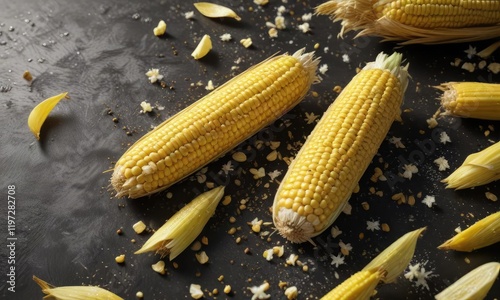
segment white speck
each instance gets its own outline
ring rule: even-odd
[[[277,170],[275,170],[273,171],[268,173],[268,175],[271,179],[272,180],[273,180],[279,176],[280,176],[282,172]]]
[[[380,230],[380,225],[379,221],[367,221],[366,224],[367,222],[367,227],[366,229],[371,231]]]
[[[329,49],[329,47],[324,47],[323,51],[325,52],[323,53],[328,53]]]
[[[328,65],[326,64],[324,64],[320,66],[319,71],[321,74],[325,74],[328,70]]]
[[[415,165],[411,164],[406,165],[405,163],[404,168],[404,170],[403,177],[411,180],[413,174],[417,173],[418,172],[418,168]]]
[[[464,52],[468,55],[466,56],[470,59],[477,53],[476,48],[471,46],[470,44],[469,47],[466,51],[465,49]]]
[[[272,296],[264,292],[269,289],[270,285],[267,282],[259,286],[248,287],[248,288],[253,295],[251,299],[251,300],[262,299],[268,299]]]
[[[433,196],[427,195],[422,201],[422,203],[426,204],[430,209],[435,203],[435,197]]]
[[[447,160],[442,156],[434,160],[434,162],[438,167],[439,171],[445,171],[445,170],[450,168],[450,167]]]
[[[146,71],[146,75],[152,84],[159,80],[163,79],[163,74],[162,76],[159,72],[159,69],[150,69],[147,73]]]
[[[350,243],[345,244],[344,242],[340,241],[339,243],[339,247],[342,249],[344,249],[348,251],[351,251],[352,249],[352,247]]]
[[[331,265],[335,265],[335,266],[337,269],[340,265],[345,264],[345,257],[340,253],[336,256],[330,253],[330,256],[332,260]]]
[[[349,58],[348,54],[343,54],[342,57],[343,62],[345,63],[349,63],[350,61],[350,56]]]
[[[227,163],[222,166],[222,171],[227,175],[229,172],[234,170],[231,162],[232,161],[228,161]]]
[[[311,20],[312,18],[312,13],[305,13],[307,14],[303,14],[301,18],[303,20],[301,21],[307,22]]]
[[[225,33],[220,36],[221,41],[226,42],[231,40],[232,38],[231,34],[227,33]]]
[[[184,12],[184,17],[187,19],[192,19],[194,17],[194,13],[193,11],[189,11],[185,13]]]
[[[395,145],[397,149],[398,148],[405,148],[405,145],[401,142],[401,138],[399,138],[394,136],[389,139],[389,142]]]
[[[451,143],[451,139],[450,138],[445,131],[444,131],[440,133],[440,141],[442,144]]]
[[[457,234],[461,232],[462,231],[460,226],[456,227],[454,230]]]
[[[308,124],[312,124],[319,116],[320,115],[315,115],[315,114],[311,112],[311,113],[306,112],[305,114],[306,116],[305,120],[307,123]]]
[[[333,238],[335,238],[341,234],[343,232],[337,227],[339,226],[335,226],[331,228],[331,234]]]
[[[286,10],[285,6],[282,5],[278,7],[277,10],[278,15],[280,15],[286,12]]]
[[[282,16],[277,16],[275,19],[275,25],[277,29],[284,29],[286,28],[285,21],[284,17]]]
[[[145,101],[142,101],[140,105],[142,109],[141,112],[141,113],[145,113],[150,112],[152,111],[152,107],[151,104]]]
[[[414,281],[412,280],[416,279],[415,284],[416,287],[422,286],[424,288],[429,289],[426,279],[428,279],[437,275],[432,273],[434,272],[432,271],[427,271],[425,270],[425,266],[427,263],[427,261],[423,263],[422,264],[418,263],[414,265],[409,265],[409,271],[404,274],[404,277],[408,279],[410,281]]]
[[[208,90],[214,90],[214,86],[212,80],[209,80],[207,84],[207,86],[205,86],[205,89]]]
[[[268,21],[264,24],[266,24],[266,27],[271,28],[276,28],[276,25],[273,23]]]

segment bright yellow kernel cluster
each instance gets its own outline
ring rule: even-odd
[[[209,162],[226,152],[249,136],[274,120],[295,105],[306,93],[310,84],[310,76],[296,57],[284,55],[274,58],[243,74],[236,80],[232,80],[163,123],[138,141],[117,161],[112,179],[112,183],[119,197],[126,195],[132,198],[137,198],[166,187],[182,179]]]
[[[376,286],[380,280],[381,276],[380,272],[376,271],[372,271],[364,270],[365,271],[360,271],[354,274],[331,291],[320,299],[323,300],[355,300],[368,299],[373,293]]]
[[[331,224],[334,215],[350,196],[355,187],[377,151],[399,110],[402,90],[397,78],[388,71],[379,69],[362,70],[349,84],[325,113],[297,155],[283,180],[277,195],[277,205],[273,206],[275,215],[282,208],[290,209],[302,216],[314,226],[315,233],[321,232]]]
[[[494,24],[500,22],[500,1],[494,0],[470,0],[466,1],[460,0],[397,0],[386,2],[382,5],[375,7],[378,17],[385,17],[403,24],[421,28],[455,28],[484,25],[485,24]]]

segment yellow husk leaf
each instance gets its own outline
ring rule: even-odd
[[[177,212],[161,227],[157,230],[135,254],[139,254],[152,251],[155,251],[163,257],[168,255],[170,260],[174,259],[192,243],[201,232],[210,218],[214,213],[216,208],[224,193],[224,187],[222,186],[213,189],[202,194],[197,197]]]
[[[498,276],[500,269],[500,263],[496,262],[489,262],[476,268],[465,275],[441,292],[435,296],[435,299],[440,300],[452,300],[475,299],[484,299]]]
[[[28,118],[28,125],[30,129],[37,139],[40,140],[40,131],[42,126],[49,114],[52,110],[63,98],[67,98],[67,91],[58,95],[49,98],[43,101],[34,107],[30,114]]]
[[[195,49],[191,54],[194,59],[199,59],[203,57],[208,54],[208,53],[212,48],[212,44],[211,39],[209,35],[205,34],[200,41],[198,45]]]
[[[99,287],[91,286],[72,286],[56,287],[42,280],[35,276],[33,276],[33,280],[41,287],[43,293],[47,295],[42,299],[63,300],[124,300],[120,297],[111,292]]]
[[[406,268],[412,259],[418,238],[425,229],[425,227],[409,232],[402,236],[383,251],[362,269],[365,270],[376,269],[384,271],[386,275],[380,280],[386,283],[393,282]]]
[[[446,178],[441,181],[447,184],[445,188],[460,189],[469,188],[486,184],[496,180],[500,179],[500,141],[479,152],[471,154],[466,158],[462,165]]]
[[[478,221],[467,229],[462,231],[438,247],[438,249],[447,250],[452,250],[470,252],[474,250],[488,246],[498,242],[500,242],[500,210]]]
[[[206,2],[197,2],[199,3],[194,3],[195,8],[203,15],[210,18],[228,17],[236,19],[238,21],[242,20],[241,19],[233,10],[227,7],[220,5],[212,3]]]
[[[499,48],[500,48],[500,40],[499,40],[486,48],[477,53],[476,55],[484,59],[488,58],[489,56]]]

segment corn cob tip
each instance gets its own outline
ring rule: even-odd
[[[321,82],[321,77],[317,74],[317,70],[320,62],[320,57],[314,57],[314,52],[305,52],[305,48],[300,48],[302,49],[297,50],[292,56],[296,58],[302,65],[307,72],[308,72],[310,81],[312,84]]]
[[[401,84],[402,88],[402,93],[404,94],[408,85],[409,73],[408,74],[409,63],[402,65],[403,61],[403,54],[396,52],[390,55],[380,52],[377,56],[375,60],[366,64],[363,70],[378,69],[389,70],[394,76],[398,78]]]
[[[300,216],[297,212],[295,212],[291,209],[281,208],[275,218],[274,222],[279,234],[293,243],[302,243],[307,241],[314,245],[314,243],[311,238],[314,236],[314,225],[310,222],[304,216]]]

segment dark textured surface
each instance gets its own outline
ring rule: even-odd
[[[233,287],[233,299],[247,299],[251,296],[247,288],[269,280],[272,299],[285,298],[277,283],[281,280],[298,287],[301,299],[316,299],[361,268],[382,249],[406,232],[424,226],[429,227],[418,243],[413,263],[421,262],[434,276],[428,280],[429,289],[419,287],[401,276],[396,283],[380,287],[378,297],[382,299],[428,299],[471,269],[485,262],[500,261],[500,245],[495,245],[470,253],[440,252],[435,247],[453,235],[456,227],[464,228],[498,209],[498,203],[485,199],[486,190],[500,195],[499,183],[457,192],[444,189],[440,181],[451,171],[439,172],[433,161],[442,155],[447,158],[453,171],[469,155],[499,140],[499,122],[443,118],[436,129],[428,129],[426,121],[438,108],[437,91],[431,87],[447,80],[499,82],[500,77],[482,69],[471,73],[450,65],[456,57],[478,63],[478,58],[468,59],[465,52],[469,44],[438,46],[415,46],[399,48],[410,64],[411,79],[404,103],[403,123],[394,123],[388,136],[401,137],[406,149],[399,149],[386,140],[360,183],[361,190],[351,198],[352,215],[342,214],[335,223],[344,233],[333,239],[328,230],[315,240],[319,246],[289,244],[276,234],[268,242],[252,232],[246,223],[255,218],[272,221],[269,211],[278,183],[267,178],[254,180],[248,169],[264,167],[267,173],[279,169],[282,178],[287,167],[283,160],[267,161],[266,156],[271,150],[266,142],[281,141],[278,151],[285,157],[296,153],[286,145],[303,141],[314,125],[305,123],[305,112],[320,115],[337,95],[331,89],[336,85],[345,86],[358,68],[382,51],[392,52],[397,45],[366,38],[354,39],[350,33],[342,40],[336,38],[340,26],[323,16],[312,16],[312,33],[305,34],[297,29],[299,16],[312,12],[319,1],[303,2],[287,1],[287,28],[274,40],[269,39],[265,22],[274,20],[280,1],[273,1],[262,9],[252,2],[220,1],[236,10],[244,20],[208,19],[195,12],[194,20],[185,20],[183,13],[194,10],[191,1],[0,1],[0,84],[6,92],[0,93],[0,178],[3,200],[0,205],[1,235],[7,245],[7,185],[16,185],[16,293],[7,292],[7,246],[0,247],[0,286],[3,299],[40,299],[43,295],[30,277],[35,275],[57,286],[74,285],[99,285],[127,299],[134,299],[137,291],[143,291],[146,299],[189,299],[189,284],[197,283],[210,292],[216,287],[220,292],[218,298],[229,298],[222,293],[225,283]],[[189,248],[177,258],[178,270],[166,261],[168,273],[160,277],[149,266],[159,260],[155,255],[132,255],[150,235],[135,235],[131,226],[139,220],[156,229],[180,207],[207,187],[191,177],[150,198],[135,200],[116,199],[107,190],[111,173],[104,173],[129,145],[155,125],[207,93],[203,86],[211,79],[217,86],[248,67],[277,52],[293,52],[303,47],[312,52],[314,43],[320,43],[318,54],[329,67],[321,83],[312,88],[320,97],[309,96],[281,120],[240,146],[256,155],[251,161],[237,163],[228,155],[208,165],[207,181],[226,184],[226,195],[232,195],[232,204],[219,207],[202,234],[208,237],[210,243],[203,248],[211,259],[207,265],[200,265]],[[41,100],[67,90],[72,100],[60,102],[44,124],[38,143],[25,124],[30,111]],[[385,182],[372,183],[369,179],[375,167],[384,167],[379,158],[388,164],[386,172],[396,174],[401,163],[417,158],[419,171],[413,178],[391,187]],[[264,250],[280,243],[285,245],[285,256],[295,253],[310,269],[306,273],[296,266],[285,266],[285,257],[268,262],[261,256]],[[437,205],[430,209],[418,199],[415,206],[397,205],[389,196],[398,192],[436,196]],[[206,58],[196,61],[189,56],[203,34],[211,34],[214,48]],[[453,142],[446,144],[434,143],[435,149],[423,155],[419,145],[439,130],[445,130]],[[340,240],[353,246],[351,253],[338,268],[330,265],[329,253],[337,254]],[[150,68],[159,68],[167,85],[150,84],[144,74]],[[391,232],[365,230],[369,219],[390,224]],[[151,31],[161,18],[168,24],[167,36],[156,38]],[[146,115],[139,113],[142,100],[166,107]],[[245,50],[238,41],[248,35],[255,45]],[[499,298],[500,284],[497,280],[487,299]],[[22,77],[24,70],[29,70],[35,79],[30,87]],[[219,170],[231,159],[235,169],[225,175]],[[234,36],[232,41],[223,44],[218,37],[227,32]],[[114,257],[126,253],[126,264],[116,265]],[[383,198],[369,193],[371,186],[384,192]],[[247,199],[247,210],[237,211],[241,199]],[[242,228],[233,237],[226,232],[233,226]],[[495,126],[487,138],[483,134],[489,125]],[[491,42],[473,43],[480,50]],[[342,53],[350,56],[350,63],[342,62]],[[360,205],[365,201],[371,205],[367,212]],[[239,70],[230,71],[240,57]],[[258,150],[256,140],[264,141],[264,146]],[[236,217],[236,224],[228,223],[231,216]],[[115,233],[121,226],[124,232],[121,236]],[[243,237],[239,245],[235,243],[236,237]],[[243,254],[247,246],[253,254]],[[224,274],[224,284],[216,279]],[[166,192],[174,194],[167,200]],[[357,238],[362,231],[365,239]],[[237,178],[242,186],[234,185]]]

